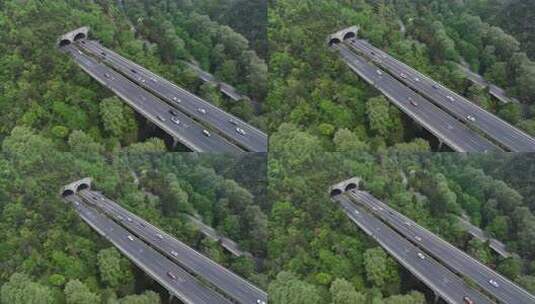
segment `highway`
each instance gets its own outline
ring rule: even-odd
[[[404,267],[408,270],[437,294],[441,296],[447,303],[454,304],[465,304],[463,299],[466,295],[476,304],[494,303],[478,291],[470,287],[464,280],[429,256],[425,255],[421,250],[371,214],[363,207],[352,203],[344,193],[333,197],[340,205],[345,214],[356,224],[376,241]],[[417,253],[423,254],[423,260]]]
[[[193,94],[181,88],[135,63],[100,45],[97,41],[83,40],[76,44],[80,49],[100,59],[134,82],[162,99],[180,111],[199,122],[215,130],[228,139],[251,152],[266,152],[268,143],[267,135],[263,132],[238,118],[226,112]]]
[[[502,256],[502,257],[507,258],[513,256],[507,250],[505,244],[498,240],[493,238],[489,237],[485,231],[469,222],[469,221],[461,217],[457,217],[463,227],[469,234],[483,242],[489,242],[489,247]]]
[[[183,63],[196,72],[201,80],[205,82],[211,83],[219,86],[220,90],[234,101],[238,101],[243,99],[247,99],[247,96],[241,94],[232,86],[226,83],[219,81],[211,74],[203,70],[198,66],[189,62],[185,61]]]
[[[535,297],[509,280],[481,263],[469,255],[414,222],[365,191],[353,190],[350,193],[351,199],[367,208],[373,214],[384,221],[395,230],[409,240],[416,244],[449,268],[473,281],[489,294],[503,303],[516,304],[531,304],[535,303]],[[490,284],[490,280],[497,281],[498,288]]]
[[[135,264],[155,280],[183,302],[187,304],[231,304],[231,302],[214,291],[206,287],[199,281],[177,265],[131,234],[125,229],[93,208],[89,206],[79,197],[75,195],[71,195],[65,198],[69,202],[71,202],[75,210],[82,219],[90,226],[109,241]],[[173,274],[177,279],[172,278],[168,273]],[[129,234],[133,240],[128,239]]]
[[[237,153],[243,151],[239,147],[229,142],[225,139],[217,134],[211,134],[211,136],[206,136],[203,132],[205,129],[187,116],[181,113],[175,115],[179,120],[181,124],[177,124],[172,121],[170,112],[173,108],[112,69],[96,61],[71,45],[61,47],[71,54],[76,63],[87,73],[96,80],[120,97],[137,111],[190,149],[197,152],[214,152]],[[162,117],[165,121],[158,118]]]
[[[508,103],[512,102],[519,103],[516,99],[508,97],[505,92],[505,90],[487,81],[480,75],[472,71],[468,68],[460,64],[456,65],[464,72],[466,76],[470,81],[479,85],[483,87],[489,87],[489,93],[493,96],[499,100],[504,103]]]
[[[342,58],[349,67],[362,78],[375,87],[393,103],[405,113],[457,152],[480,152],[501,151],[499,147],[475,132],[456,119],[452,117],[430,102],[388,74],[379,70],[373,65],[369,63],[362,57],[349,50],[347,46],[340,44],[336,44],[331,47],[338,50]]]
[[[78,193],[81,197],[89,203],[94,205],[110,217],[119,221],[126,229],[158,250],[172,260],[190,272],[200,277],[205,281],[211,284],[226,295],[240,303],[246,304],[250,303],[255,304],[267,303],[267,294],[247,281],[206,257],[196,251],[143,219],[128,211],[113,201],[107,198],[100,193],[88,190],[83,190]]]
[[[377,65],[387,70],[400,81],[409,87],[412,88],[458,119],[473,127],[478,129],[483,132],[490,138],[499,143],[512,152],[535,152],[535,139],[512,125],[483,109],[474,103],[407,65],[397,60],[385,52],[360,39],[352,39],[345,42],[354,50],[369,58]]]
[[[199,229],[199,231],[212,240],[218,242],[226,249],[231,253],[237,257],[246,256],[252,257],[252,255],[248,252],[241,251],[241,250],[238,244],[232,240],[226,237],[221,235],[213,228],[207,225],[197,218],[187,214],[183,215],[194,225]]]

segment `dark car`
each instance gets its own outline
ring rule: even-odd
[[[169,113],[173,116],[178,116],[178,114],[175,110],[171,109],[170,108]]]

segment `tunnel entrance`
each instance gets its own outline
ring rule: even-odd
[[[71,42],[71,41],[67,39],[63,39],[62,41],[61,39],[59,46],[60,44],[60,47],[66,46],[72,43]]]
[[[341,43],[340,39],[336,38],[334,38],[329,41],[329,46],[331,46],[335,44]]]
[[[357,187],[358,186],[354,183],[349,183],[347,186],[346,184],[345,191],[349,191],[353,189],[356,189]]]
[[[342,191],[340,189],[336,188],[332,190],[331,191],[330,193],[331,197],[332,197],[342,194]]]
[[[74,193],[72,190],[68,189],[64,190],[62,193],[62,197],[64,197],[64,198],[75,194]]]
[[[356,36],[356,33],[354,32],[348,32],[344,35],[343,40],[347,40],[353,38],[357,37]]]
[[[79,33],[75,35],[74,40],[75,41],[77,41],[81,39],[85,39],[86,37],[87,36],[83,33]]]
[[[78,192],[80,191],[89,189],[89,185],[85,183],[80,183],[82,184],[78,185],[76,191]]]

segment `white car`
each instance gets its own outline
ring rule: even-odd
[[[205,136],[210,137],[211,135],[209,131],[205,129],[202,131]]]
[[[174,97],[173,95],[172,100],[177,103],[181,103],[181,99],[180,99],[175,96]]]
[[[106,73],[103,75],[107,78],[110,78],[111,77],[110,74]]]
[[[266,304],[266,302],[262,300],[258,299],[257,299],[256,303],[259,304]]]
[[[420,242],[422,241],[422,238],[418,236],[415,236],[415,239]]]
[[[474,116],[470,115],[468,115],[467,118],[467,120],[474,122],[476,121],[474,120],[476,120]]]
[[[413,79],[417,82],[418,82],[421,80],[417,77]]]
[[[129,217],[127,217],[127,221],[130,222],[132,222],[132,219]]]
[[[499,286],[499,285],[495,280],[491,279],[489,281],[489,285],[490,283],[493,287],[498,288]]]
[[[229,122],[233,125],[238,126],[238,122],[236,120],[232,119],[230,119]]]
[[[239,134],[244,136],[245,134],[246,136],[246,132],[241,128],[236,128],[236,132]]]
[[[407,75],[403,73],[400,73],[400,77],[404,79],[408,78],[407,77]]]
[[[383,72],[380,70],[376,70],[377,74],[381,76],[383,75]]]
[[[173,256],[177,257],[178,255],[178,253],[176,251],[172,250],[171,253]]]
[[[157,115],[157,119],[163,122],[167,121],[166,120],[163,116],[159,115]]]
[[[357,210],[354,210],[354,213],[358,215],[359,214],[361,213]]]
[[[171,117],[171,121],[177,125],[180,125],[180,121],[177,117],[173,116]]]
[[[128,239],[132,241],[134,241],[134,238],[130,235],[128,235]]]
[[[448,95],[446,97],[449,101],[454,102],[455,100],[452,96]]]
[[[424,258],[425,260],[425,256],[420,252],[417,253],[417,254],[419,258],[423,260]]]
[[[167,271],[167,275],[173,280],[176,280],[177,279],[176,275],[169,271],[168,273]]]
[[[159,239],[163,239],[163,236],[161,234],[157,234],[157,236]]]
[[[198,112],[200,112],[200,113],[205,115],[207,112],[205,109],[201,108],[200,109],[199,107]]]

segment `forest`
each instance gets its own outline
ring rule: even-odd
[[[261,113],[256,113],[248,100],[232,102],[222,95],[214,85],[202,84],[193,71],[184,66],[183,61],[194,61],[206,70],[232,85],[262,104],[266,94],[267,78],[267,67],[261,55],[265,56],[266,51],[262,41],[265,34],[265,22],[266,6],[258,1],[231,0],[225,1],[148,1],[134,0],[112,1],[71,1],[67,0],[47,1],[35,0],[23,1],[7,0],[0,2],[0,119],[0,141],[11,133],[15,127],[22,126],[36,130],[42,135],[56,143],[62,150],[67,151],[69,138],[77,133],[82,132],[104,146],[107,151],[116,151],[133,143],[142,142],[153,137],[162,137],[162,133],[154,127],[146,126],[147,122],[119,99],[87,75],[69,57],[57,50],[56,41],[60,35],[78,27],[87,25],[91,28],[90,38],[99,40],[106,46],[163,76],[175,83],[232,113],[262,128],[266,125]],[[239,13],[236,9],[237,5],[257,19],[245,25],[235,21],[232,14]],[[239,2],[248,2],[245,7]]]
[[[267,288],[267,276],[263,262],[266,257],[267,220],[266,185],[266,154],[227,155],[186,153],[163,153],[166,149],[161,141],[134,144],[129,149],[117,154],[106,153],[102,145],[88,138],[68,142],[73,153],[62,153],[52,140],[23,127],[18,127],[3,142],[0,154],[0,304],[92,304],[96,303],[141,304],[165,303],[168,298],[167,292],[136,267],[107,241],[82,221],[71,206],[61,199],[59,192],[63,185],[87,176],[94,178],[94,188],[167,232],[260,287]],[[234,257],[216,242],[203,236],[198,229],[186,220],[185,214],[196,216],[239,244],[242,250],[249,251],[255,257]]]
[[[319,147],[324,151],[345,151],[358,149],[366,151],[380,151],[390,147],[400,147],[421,151],[437,150],[436,140],[429,134],[387,101],[383,96],[357,77],[326,45],[327,35],[352,25],[360,26],[359,36],[465,96],[476,103],[529,133],[535,135],[535,110],[534,106],[535,64],[528,54],[533,52],[526,36],[534,32],[525,27],[535,7],[534,2],[517,0],[512,1],[478,0],[456,1],[415,0],[407,1],[386,0],[370,1],[361,0],[353,1],[336,0],[330,1],[317,1],[279,0],[270,4],[268,17],[269,65],[270,82],[267,103],[270,135],[303,131],[320,143]],[[518,99],[519,103],[503,104],[491,98],[485,88],[471,84],[457,66],[463,62],[494,83],[503,87],[508,94]]]
[[[269,218],[269,231],[268,252],[270,267],[270,283],[268,289],[272,303],[304,304],[309,303],[351,304],[370,303],[378,304],[433,303],[433,293],[393,259],[371,238],[354,224],[329,197],[328,186],[357,175],[363,179],[362,188],[414,220],[530,291],[535,293],[535,224],[534,185],[535,156],[528,154],[497,154],[465,155],[457,153],[413,153],[393,152],[370,154],[365,152],[325,153],[304,148],[299,156],[289,148],[270,156],[268,169],[269,179],[268,195],[273,204]],[[505,242],[507,249],[514,253],[513,257],[503,258],[491,250],[488,244],[473,238],[461,228],[458,217],[463,215],[494,237]],[[306,146],[312,143],[304,140],[298,143]]]

